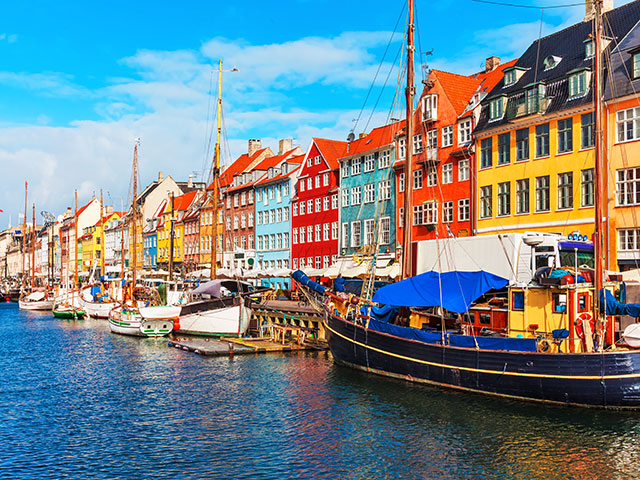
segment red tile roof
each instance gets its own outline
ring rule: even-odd
[[[317,138],[313,138],[312,140],[315,144],[328,165],[333,171],[339,168],[338,159],[344,157],[347,153],[348,142]]]
[[[380,127],[375,128],[368,134],[349,143],[345,154],[342,158],[364,153],[390,144],[394,142],[396,136],[401,132],[404,127],[404,120]]]
[[[267,147],[257,151],[251,156],[244,154],[239,157],[220,174],[219,181],[220,187],[225,187],[231,184],[235,175],[244,171],[263,153],[269,148]],[[208,185],[207,190],[212,189],[212,185]]]
[[[441,86],[447,97],[451,103],[457,115],[462,114],[468,105],[470,100],[482,82],[480,79],[452,73],[436,70],[432,70],[431,74]]]
[[[267,174],[262,176],[254,183],[255,185],[267,183],[280,180],[291,176],[298,168],[294,168],[286,174],[280,174],[269,179]],[[286,159],[286,163],[288,163],[296,165],[300,165],[304,160],[305,155],[299,155]]]
[[[515,59],[500,65],[497,68],[490,72],[480,72],[472,76],[475,78],[479,78],[482,82],[482,91],[488,92],[504,77],[503,70],[512,66],[516,63],[518,59]]]

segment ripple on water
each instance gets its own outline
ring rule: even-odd
[[[3,447],[0,451],[0,478],[202,478],[425,479],[494,478],[537,479],[560,478],[640,478],[638,436],[640,425],[638,414],[560,408],[526,404],[442,390],[377,377],[334,365],[328,353],[240,356],[231,359],[203,357],[167,347],[166,340],[129,338],[110,334],[105,321],[61,322],[48,316],[20,312],[11,304],[0,306],[0,416],[3,428]]]

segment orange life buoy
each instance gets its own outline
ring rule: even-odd
[[[581,339],[584,339],[583,321],[588,321],[591,328],[591,332],[593,333],[595,329],[595,322],[591,313],[587,312],[582,312],[584,313],[579,314],[577,318],[575,319],[574,323],[576,335]]]

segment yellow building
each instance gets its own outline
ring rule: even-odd
[[[207,197],[200,210],[200,267],[204,269],[211,267],[212,238],[214,235],[214,219],[217,214],[217,250],[216,254],[217,260],[217,268],[222,267],[223,251],[223,219],[222,200],[219,199],[217,212],[214,212],[214,203],[211,194],[209,190]]]
[[[171,199],[165,200],[159,209],[158,216],[162,217],[157,232],[157,261],[159,268],[168,269],[171,247],[171,232],[173,226],[173,261],[174,269],[180,267],[183,261],[184,249],[184,226],[181,219],[197,197],[198,191],[194,191]]]
[[[109,212],[105,215],[102,222],[98,221],[95,225],[85,228],[82,235],[78,240],[79,246],[78,252],[81,253],[81,258],[79,258],[79,271],[86,272],[90,272],[95,264],[99,268],[103,253],[102,238],[102,223],[106,224],[109,220],[117,220],[122,215],[118,212],[106,211]],[[109,207],[110,211],[113,208]]]

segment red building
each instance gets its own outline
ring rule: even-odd
[[[345,156],[348,142],[314,138],[300,168],[295,196],[292,200],[291,225],[292,225],[291,242],[292,269],[326,268],[334,263],[338,252],[339,220],[339,166],[338,159]],[[325,229],[329,234],[325,235]]]
[[[486,62],[486,67],[484,71],[468,76],[435,70],[431,71],[414,115],[414,134],[410,142],[406,142],[406,126],[398,139],[396,169],[396,190],[397,238],[400,243],[403,235],[404,192],[406,185],[404,171],[407,145],[413,152],[413,175],[408,185],[412,188],[412,241],[438,238],[472,235],[471,217],[473,210],[473,180],[471,175],[474,170],[475,158],[472,134],[480,112],[479,103],[503,77],[503,70],[514,64],[515,60],[502,65],[498,57],[489,57]]]

